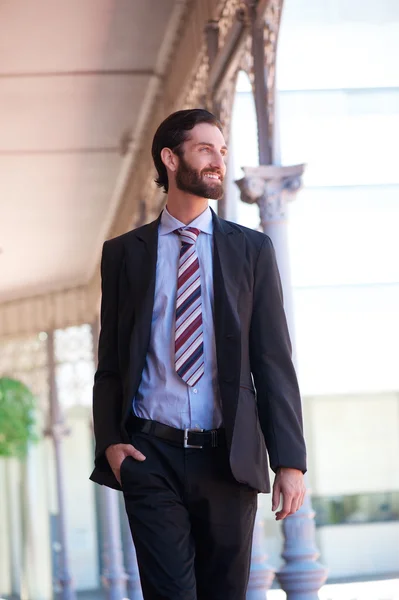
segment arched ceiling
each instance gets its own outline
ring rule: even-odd
[[[98,260],[101,244],[108,231],[118,204],[117,184],[123,164],[121,141],[129,132],[136,141],[156,80],[162,77],[188,0],[38,0],[32,3],[21,0],[4,0],[0,7],[0,303],[85,284],[91,276]]]

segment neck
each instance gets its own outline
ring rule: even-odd
[[[190,223],[207,209],[209,205],[208,199],[184,193],[179,190],[170,190],[168,196],[167,205],[168,212],[174,217],[186,225]]]

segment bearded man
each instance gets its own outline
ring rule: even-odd
[[[96,448],[93,481],[122,490],[137,557],[143,593],[145,600],[245,600],[258,493],[270,492],[268,464],[275,473],[272,502],[277,521],[296,512],[304,502],[306,457],[303,435],[300,395],[291,356],[291,347],[283,306],[282,291],[272,243],[267,235],[221,219],[210,209],[208,200],[222,198],[227,148],[219,121],[207,110],[195,109],[175,112],[160,125],[153,138],[152,155],[158,175],[156,182],[167,194],[167,204],[157,220],[104,243],[102,259],[102,298],[98,366],[94,383],[93,405]]]

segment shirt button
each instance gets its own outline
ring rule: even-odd
[[[193,393],[197,394],[197,390],[198,391],[195,387],[193,390]]]

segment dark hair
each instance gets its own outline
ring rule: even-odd
[[[211,113],[204,109],[190,109],[186,110],[181,110],[173,113],[162,122],[158,128],[154,136],[152,146],[152,156],[158,175],[155,181],[158,187],[164,187],[164,193],[168,193],[168,178],[166,168],[161,158],[161,152],[163,148],[167,147],[180,156],[182,155],[182,145],[188,138],[187,132],[194,128],[198,123],[207,123],[217,126],[222,132],[222,126],[218,119]]]

